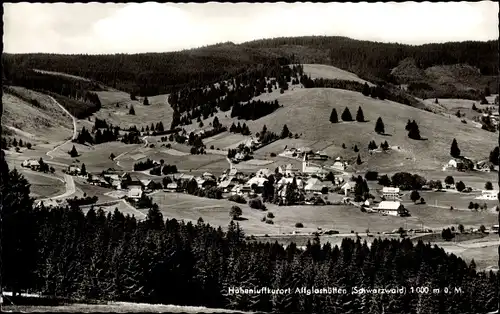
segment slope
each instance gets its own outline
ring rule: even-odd
[[[2,98],[3,108],[2,125],[16,133],[13,137],[26,139],[33,143],[38,142],[56,142],[64,140],[73,133],[73,126],[71,118],[66,115],[56,103],[51,100],[49,96],[20,87],[10,87],[10,89],[5,89]],[[28,99],[36,100],[36,102],[27,102]]]
[[[255,121],[245,121],[253,134],[260,131],[265,124],[270,131],[279,133],[285,123],[293,134],[302,134],[299,140],[280,140],[257,152],[264,153],[274,152],[279,154],[285,145],[298,145],[323,150],[331,156],[342,156],[351,160],[358,155],[351,148],[357,144],[364,164],[356,168],[360,170],[368,168],[381,171],[410,170],[438,170],[450,159],[449,151],[452,140],[456,138],[464,155],[474,159],[484,159],[495,146],[497,135],[477,128],[469,124],[463,124],[457,117],[447,117],[389,101],[374,99],[355,92],[335,89],[315,88],[313,89],[297,89],[275,97],[283,107],[271,114]],[[334,107],[340,116],[346,106],[354,118],[360,105],[368,122],[342,122],[334,124],[329,122],[329,116]],[[373,140],[378,144],[387,140],[390,146],[400,146],[387,154],[383,153],[370,155],[368,151],[368,143]],[[405,127],[408,119],[414,120],[418,123],[422,137],[428,139],[419,141],[408,139]],[[379,135],[374,132],[375,121],[382,116],[388,135]],[[221,116],[219,121],[226,126],[236,120]],[[342,144],[346,145],[348,149],[342,149]]]

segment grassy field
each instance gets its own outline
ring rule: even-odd
[[[319,78],[330,79],[334,79],[354,81],[361,83],[366,83],[371,86],[375,86],[370,82],[368,82],[360,78],[356,74],[331,66],[327,65],[315,64],[303,64],[304,72],[313,79]]]
[[[153,123],[155,124],[161,121],[167,130],[170,127],[173,110],[168,103],[166,95],[161,95],[148,98],[150,105],[148,106],[144,106],[141,99],[136,101],[132,101],[129,94],[124,92],[114,92],[106,91],[104,92],[97,92],[102,104],[102,109],[93,116],[95,116],[101,119],[105,119],[114,125],[125,127],[135,125],[139,128],[149,126]],[[130,115],[129,110],[130,106],[134,106],[135,115]]]
[[[342,156],[348,159],[353,159],[358,155],[351,148],[357,144],[363,163],[355,169],[360,171],[369,169],[381,171],[412,170],[416,171],[441,169],[450,159],[449,151],[452,140],[456,138],[463,155],[480,160],[485,159],[495,145],[497,135],[460,122],[456,117],[446,117],[386,100],[373,99],[354,92],[344,90],[316,88],[317,89],[298,89],[279,96],[278,100],[283,106],[274,113],[257,120],[246,122],[253,133],[259,132],[265,124],[270,131],[280,133],[285,123],[292,133],[302,134],[300,140],[287,140],[288,146],[307,146],[315,150],[320,149],[332,156]],[[328,121],[332,108],[336,108],[339,116],[347,106],[354,117],[359,106],[363,109],[365,118],[369,122],[361,123],[354,122],[333,124]],[[389,145],[401,148],[391,151],[389,156],[382,154],[369,155],[367,146],[372,139],[378,144],[387,140]],[[419,141],[408,139],[405,128],[408,119],[417,120],[422,137],[428,139]],[[375,121],[379,116],[383,119],[387,135],[379,135],[374,132]],[[228,126],[234,121],[219,115],[221,123]],[[264,152],[275,151],[274,146],[285,146],[279,142],[265,148]],[[342,149],[343,142],[348,149]]]
[[[71,136],[72,132],[72,123],[71,118],[64,113],[55,103],[50,100],[48,96],[19,87],[11,87],[17,92],[28,98],[37,100],[41,105],[37,107],[15,96],[8,93],[3,93],[2,98],[3,109],[2,120],[2,125],[7,127],[14,131],[16,138],[33,143],[55,142],[64,140]]]
[[[46,197],[50,197],[58,195],[64,193],[65,189],[65,185],[64,182],[48,174],[39,173],[32,171],[26,170],[22,170],[21,172],[23,176],[27,179],[31,186],[30,185],[31,196],[35,198]]]

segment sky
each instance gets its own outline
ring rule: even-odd
[[[4,3],[4,53],[32,53],[93,54],[159,52],[176,51],[231,41],[236,43],[265,38],[305,36],[344,36],[356,39],[384,42],[394,42],[417,45],[427,43],[473,40],[482,41],[498,39],[498,3],[492,1],[468,2],[419,3],[412,2],[398,3],[240,3],[236,4],[210,2],[203,4],[154,3],[104,4],[99,3],[77,4]]]

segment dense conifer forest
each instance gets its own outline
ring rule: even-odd
[[[4,77],[10,75],[9,70],[17,67],[34,68],[67,73],[84,77],[101,82],[115,88],[140,95],[154,95],[168,93],[186,87],[203,86],[232,78],[255,68],[260,64],[267,64],[280,57],[283,63],[312,63],[329,64],[354,73],[367,80],[377,83],[381,81],[392,81],[390,71],[406,58],[413,58],[421,69],[436,65],[445,65],[462,63],[477,67],[484,76],[496,76],[498,71],[498,49],[496,41],[480,42],[454,42],[439,44],[429,44],[417,46],[363,41],[342,37],[311,36],[305,37],[281,38],[258,40],[241,44],[226,43],[195,49],[176,52],[162,53],[103,55],[7,54],[2,55],[4,67]]]
[[[146,219],[142,222],[118,212],[106,213],[99,209],[91,209],[85,214],[76,206],[69,208],[33,208],[29,184],[16,169],[9,170],[2,151],[0,163],[1,168],[2,238],[3,286],[15,292],[27,289],[61,297],[114,300],[202,306],[258,311],[336,313],[483,313],[497,308],[498,280],[496,273],[477,272],[473,262],[468,265],[454,255],[447,255],[443,249],[419,242],[415,245],[409,240],[375,240],[370,247],[364,242],[345,239],[339,247],[320,243],[318,237],[308,243],[305,249],[298,249],[294,243],[285,248],[278,244],[250,242],[245,239],[244,231],[234,222],[229,223],[227,233],[200,220],[196,224],[173,220],[164,220],[157,206],[152,203]],[[294,292],[303,287],[334,287],[347,289],[348,294],[315,294],[297,293],[275,294],[233,294],[231,288],[258,288],[263,287],[289,289]],[[406,287],[407,294],[351,294],[352,287],[377,288]],[[411,293],[411,287],[441,288],[440,293]]]

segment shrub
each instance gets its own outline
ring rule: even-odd
[[[246,204],[247,202],[243,196],[236,194],[235,195],[231,195],[228,199],[230,201],[235,202],[241,204]]]
[[[456,186],[455,186],[457,191],[461,192],[464,191],[465,187],[466,188],[465,184],[461,181],[460,180],[457,184],[456,182]]]
[[[261,199],[255,198],[253,199],[251,199],[248,203],[251,208],[262,210],[266,210],[266,208]]]
[[[272,157],[276,157],[276,152],[275,154],[274,152],[269,155]]]
[[[271,212],[270,211],[267,215],[267,218],[271,218],[269,219],[275,218],[274,214]]]
[[[303,228],[304,227],[302,223],[299,222],[295,224],[295,227],[298,228]]]
[[[321,193],[324,194],[328,194],[328,187],[324,187],[321,189]]]
[[[368,181],[376,181],[378,178],[378,172],[372,171],[368,171],[365,175],[365,179]]]
[[[267,219],[266,222],[268,224],[274,224],[274,223],[271,219]]]
[[[261,221],[264,222],[266,221],[266,216],[262,217]]]
[[[232,206],[230,210],[230,215],[233,219],[237,219],[242,215],[242,211],[240,207],[236,206]]]

